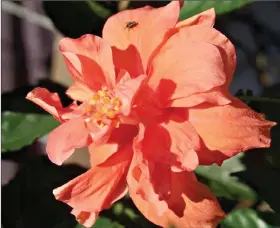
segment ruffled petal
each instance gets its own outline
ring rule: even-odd
[[[110,157],[118,151],[119,147],[120,146],[116,143],[105,143],[107,144],[99,145],[91,144],[89,148],[90,155],[90,162],[92,167],[94,167],[104,162]]]
[[[227,95],[222,96],[224,92],[228,93],[228,87],[231,81],[236,68],[236,53],[233,44],[223,34],[211,27],[198,25],[192,25],[194,26],[180,28],[177,33],[170,38],[158,54],[159,55],[163,54],[163,56],[156,56],[155,61],[165,61],[165,63],[160,63],[160,62],[152,67],[151,72],[154,72],[153,68],[157,69],[149,84],[156,83],[151,87],[155,90],[157,86],[161,86],[157,89],[165,91],[162,99],[167,99],[169,98],[173,101],[168,105],[178,107],[187,107],[201,103],[211,101],[211,103],[224,104],[228,102]],[[214,85],[212,85],[205,81],[212,80],[209,74],[201,78],[201,85],[203,81],[210,86],[206,88],[192,94],[186,93],[183,97],[174,94],[179,89],[175,79],[174,83],[165,79],[170,79],[168,75],[174,75],[175,71],[174,69],[172,74],[170,70],[175,68],[177,72],[182,72],[183,67],[179,66],[177,62],[182,62],[182,66],[193,68],[191,72],[195,71],[193,70],[205,69],[200,71],[199,76],[208,67],[211,76],[216,73],[219,76],[223,75],[226,82]],[[186,50],[183,48],[185,45],[175,40],[180,40],[185,43],[192,44],[196,44],[200,42],[211,44],[216,47],[216,51],[212,50],[212,58],[210,49],[208,49],[208,53],[205,53],[202,46],[196,50],[190,49]],[[201,55],[207,56],[208,64],[204,62],[205,58]],[[168,46],[171,41],[175,44],[171,43],[172,47],[169,51]],[[215,58],[213,58],[216,52],[217,64],[215,67]],[[208,96],[208,91],[211,98],[209,101],[205,100]],[[176,64],[172,64],[171,58],[177,61]],[[163,72],[167,77],[162,76],[158,73]],[[181,49],[181,51],[176,50],[177,44]],[[159,64],[162,66],[168,66],[166,67],[157,68]],[[193,79],[188,73],[187,78]],[[194,83],[188,85],[190,85],[195,89]],[[220,88],[220,92],[218,92],[216,87]],[[185,78],[181,74],[181,80]],[[195,62],[200,66],[193,65]],[[189,61],[193,58],[195,61]],[[212,62],[214,66],[210,66]],[[211,90],[215,90],[214,94]],[[200,87],[195,88],[200,90]],[[167,67],[172,66],[174,67],[167,68]],[[217,100],[212,98],[217,98]]]
[[[225,215],[216,199],[215,198],[207,187],[197,181],[193,173],[183,172],[175,173],[173,172],[171,177],[172,185],[171,196],[167,202],[169,208],[163,215],[159,216],[154,205],[144,199],[129,188],[130,195],[140,212],[150,221],[158,225],[166,228],[172,226],[179,228],[215,228],[219,222],[223,219]]]
[[[184,119],[178,116],[173,115],[169,117],[169,119],[161,122],[148,125],[145,129],[143,140],[139,141],[141,147],[141,151],[146,158],[150,161],[161,163],[177,168],[184,170],[192,171],[196,169],[198,165],[198,157],[196,153],[197,150],[200,150],[200,139],[194,128]],[[140,131],[143,131],[144,127],[143,125],[140,125]]]
[[[71,111],[63,113],[62,115],[61,113],[61,118],[64,120],[69,120],[71,119],[80,117],[85,114],[86,110],[86,105],[87,104],[83,103],[79,105],[78,106],[76,102],[73,102],[70,106],[66,107],[69,108]]]
[[[216,18],[215,9],[213,8],[207,10],[193,16],[177,23],[175,27],[180,29],[186,27],[197,25],[210,27],[214,27],[213,26],[215,22],[215,16]]]
[[[130,113],[133,103],[133,101],[137,94],[143,82],[146,77],[145,75],[142,75],[138,77],[131,79],[129,74],[126,72],[120,80],[116,86],[115,91],[116,96],[122,101],[121,111],[123,115],[128,116]]]
[[[74,74],[77,79],[73,79],[76,81],[81,84],[85,84],[84,88],[88,87],[88,88],[93,91],[97,91],[99,90],[104,86],[109,84],[106,81],[104,73],[100,65],[99,66],[96,62],[85,56],[69,53],[64,52],[63,54],[65,58],[64,58],[69,71],[72,75],[73,76]],[[107,87],[112,88],[112,85]],[[83,91],[86,93],[87,91],[88,90]]]
[[[225,105],[230,103],[231,101],[229,91],[226,90],[228,89],[217,88],[213,88],[215,89],[201,93],[197,93],[183,98],[171,100],[169,104],[166,106],[173,107],[192,107],[200,104],[205,103],[216,105]]]
[[[120,50],[128,50],[127,58],[128,62],[124,61],[118,62],[115,63],[117,68],[127,69],[128,63],[131,64],[131,57],[138,56],[138,66],[139,64],[139,56],[141,57],[142,69],[138,72],[132,71],[134,72],[129,71],[130,75],[134,77],[144,73],[150,57],[153,52],[162,41],[168,29],[173,28],[176,24],[179,16],[180,4],[178,1],[173,1],[166,6],[156,9],[149,7],[145,7],[132,10],[125,10],[109,18],[104,26],[103,33],[103,38],[109,42],[113,46]],[[129,22],[135,22],[131,27],[127,26]]]
[[[81,211],[74,209],[71,211],[71,215],[72,213],[76,218],[77,221],[84,226],[90,228],[88,227],[92,227],[92,226],[95,222],[99,214],[100,213],[94,212],[89,212]]]
[[[92,90],[96,90],[100,89],[102,85],[107,85],[111,90],[115,84],[115,71],[114,67],[111,47],[104,40],[99,37],[92,35],[87,34],[77,39],[65,38],[62,39],[59,44],[59,48],[63,55],[67,66],[74,80],[86,85]]]
[[[117,48],[113,46],[112,48],[113,54],[113,58],[114,64],[117,69],[125,69],[130,75],[133,78],[137,77],[145,73],[145,69],[143,67],[142,60],[139,52],[136,48],[135,46],[130,45],[127,49],[123,50],[117,49]]]
[[[73,112],[78,106],[74,103],[71,105],[65,108],[62,105],[59,97],[57,93],[52,93],[47,90],[47,89],[38,87],[38,88],[33,89],[32,91],[27,94],[26,99],[27,99],[35,103],[40,106],[45,110],[50,113],[53,117],[61,122],[63,122],[69,118],[63,117],[63,115]]]
[[[170,167],[166,165],[162,164],[158,164],[144,159],[135,158],[135,154],[128,173],[127,179],[127,183],[130,189],[130,192],[132,192],[140,197],[144,200],[154,205],[155,210],[157,215],[162,215],[168,208],[168,204],[167,206],[166,199],[170,194]],[[162,177],[164,174],[164,180]]]
[[[254,148],[270,147],[270,128],[276,124],[272,122],[265,120],[264,115],[255,112],[242,102],[236,98],[232,98],[232,102],[230,104],[222,106],[212,106],[204,104],[188,109],[188,120],[193,126],[204,142],[208,149],[199,153],[200,164],[207,165],[214,163],[220,164],[223,160],[241,152]]]
[[[226,75],[224,71],[224,66],[222,57],[218,48],[214,45],[204,42],[188,42],[188,38],[182,29],[180,31],[171,37],[160,50],[153,60],[150,70],[148,73],[149,78],[148,80],[148,84],[162,103],[163,107],[171,100],[180,99],[194,94],[208,91],[216,87],[221,86],[226,83]]]
[[[126,147],[119,151],[104,163],[100,164],[99,166],[93,167],[85,173],[72,180],[66,184],[58,188],[53,191],[56,199],[66,203],[74,209],[73,212],[77,217],[78,221],[84,220],[83,224],[89,226],[93,224],[97,215],[100,211],[109,207],[116,201],[123,197],[127,193],[126,180],[126,174],[131,160],[132,152],[131,147]]]
[[[138,195],[144,200],[154,205],[155,210],[158,215],[162,215],[168,208],[166,201],[170,194],[170,174],[171,170],[169,165],[154,162],[146,159],[143,155],[141,146],[139,142],[143,140],[144,135],[144,131],[140,129],[139,135],[135,138],[133,148],[134,150],[133,157],[128,174],[127,178],[127,182],[131,192]],[[164,176],[164,178],[161,177]]]
[[[87,146],[92,142],[90,137],[89,132],[84,123],[84,119],[82,117],[78,118],[75,118],[65,122],[55,129],[49,134],[47,144],[46,151],[50,160],[55,164],[60,165],[67,159],[71,156],[75,149],[80,148]]]
[[[132,167],[130,170],[128,180],[127,182],[130,188],[130,191],[138,195],[144,200],[154,205],[155,213],[160,216],[164,214],[168,209],[168,205],[166,201],[169,197],[171,192],[170,180],[171,182],[170,176],[171,170],[169,166],[164,164],[154,162],[146,160],[141,160],[137,165],[132,163]]]
[[[132,115],[134,120],[137,120],[137,122],[150,122],[152,118],[153,119],[156,119],[164,114],[165,110],[161,107],[161,104],[158,99],[154,95],[154,93],[149,87],[146,83],[145,79],[145,83],[142,83],[137,94],[133,103],[135,103],[134,104],[131,115],[131,117]]]
[[[74,100],[82,102],[90,100],[93,96],[94,95],[93,91],[88,88],[88,87],[83,84],[79,82],[75,82],[74,84],[67,89],[66,94],[71,98]]]
[[[90,145],[89,149],[91,166],[93,167],[98,165],[104,162],[114,154],[122,148],[126,146],[132,142],[134,138],[137,134],[137,130],[138,130],[136,126],[132,125],[121,124],[119,128],[117,128],[113,129],[112,133],[106,144],[98,145],[94,144],[94,143]]]
[[[113,129],[113,127],[112,122],[111,122],[103,127],[97,124],[99,123],[91,122],[93,121],[87,119],[85,122],[85,124],[90,133],[92,140],[96,145],[101,145],[107,142],[110,136]]]
[[[231,42],[227,37],[220,32],[213,28],[212,28],[205,26],[195,25],[197,26],[193,26],[180,29],[180,32],[184,33],[184,35],[186,39],[185,41],[192,42],[204,42],[209,43],[214,45],[218,48],[222,58],[224,68],[224,72],[225,72],[227,77],[226,78],[227,82],[226,83],[227,87],[229,86],[232,80],[233,75],[236,69],[236,53],[234,45]]]

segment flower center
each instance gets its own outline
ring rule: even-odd
[[[87,113],[89,117],[86,121],[93,121],[91,122],[96,123],[101,127],[105,127],[103,126],[110,124],[112,122],[114,127],[118,128],[120,123],[120,119],[118,115],[120,113],[121,101],[118,97],[116,97],[105,88],[102,88],[104,89],[98,91],[88,102],[87,106],[86,107],[86,113]]]

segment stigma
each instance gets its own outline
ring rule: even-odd
[[[121,100],[112,93],[106,88],[102,88],[102,89],[96,92],[91,99],[87,102],[86,109],[86,113],[89,117],[85,120],[87,121],[98,124],[101,128],[112,123],[115,128],[119,128],[120,120],[119,116],[121,105],[122,105]]]

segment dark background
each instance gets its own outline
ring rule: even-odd
[[[10,110],[24,112],[28,105],[24,99],[25,95],[38,83],[59,92],[62,96],[65,89],[62,85],[51,82],[52,77],[51,73],[54,66],[55,39],[58,33],[71,37],[78,37],[86,33],[100,34],[106,17],[93,17],[86,5],[78,1],[51,1],[27,0],[18,2],[12,1],[8,2],[25,9],[27,13],[14,11],[2,2],[1,25],[1,65],[2,111]],[[54,165],[44,156],[44,139],[18,151],[2,154],[1,168],[2,176],[2,228],[71,228],[78,227],[73,217],[69,215],[70,209],[65,205],[54,200],[52,193],[52,189],[68,181],[86,170],[78,165],[68,165],[64,167],[58,167]],[[236,94],[240,89],[251,90],[249,94],[276,98],[280,96],[280,1],[259,1],[225,14],[217,16],[215,27],[230,38],[237,50],[237,70],[231,86],[231,93]],[[246,184],[256,191],[260,199],[254,203],[230,200],[224,197],[219,198],[225,210],[230,211],[234,208],[252,208],[263,219],[275,227],[280,227],[279,214],[280,196],[280,165],[279,126],[273,129],[273,144],[270,150],[260,150],[257,155],[251,151],[240,161],[246,165],[246,170],[235,174]],[[128,211],[114,208],[103,213],[104,217],[111,219],[99,223],[98,227],[120,227],[110,221],[115,220],[129,228],[138,227],[156,227],[140,217],[134,218],[137,211],[129,199],[123,199],[122,204]],[[254,102],[249,105],[256,110],[265,113],[268,118],[279,122],[280,114],[280,104]],[[112,13],[117,12],[120,6],[114,0],[100,3]],[[163,5],[168,2],[143,2],[133,2],[133,7],[139,7],[148,3],[155,6]],[[222,226],[226,228],[243,228],[238,223],[238,217],[232,226]],[[258,227],[251,222],[246,227],[253,228]],[[32,106],[32,111],[41,112]],[[68,99],[64,96],[63,101],[67,103]]]

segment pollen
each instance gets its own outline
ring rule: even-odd
[[[88,103],[86,107],[86,112],[89,117],[89,121],[93,122],[91,123],[96,123],[102,128],[110,123],[112,123],[115,128],[118,128],[120,124],[120,120],[119,116],[120,110],[122,104],[120,98],[116,97],[109,91],[105,88],[102,88],[102,90],[100,90],[95,94],[93,96],[87,103]]]

